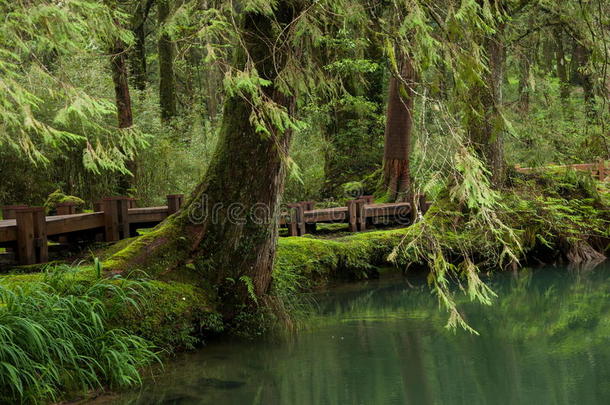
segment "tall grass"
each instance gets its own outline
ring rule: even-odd
[[[66,277],[62,271],[48,275],[43,282],[31,283],[26,289],[19,287],[9,287],[0,283],[0,403],[45,403],[64,399],[67,393],[81,393],[108,385],[114,389],[137,385],[141,382],[140,369],[158,359],[151,344],[145,340],[120,329],[110,327],[108,321],[119,307],[128,305],[137,311],[138,290],[147,283],[124,280],[77,281],[74,277]]]

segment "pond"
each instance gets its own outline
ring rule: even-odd
[[[214,343],[194,353],[186,354],[167,364],[163,372],[147,381],[140,390],[97,401],[106,404],[287,404],[291,405],[400,404],[610,404],[610,266],[604,265],[592,269],[545,268],[513,274],[496,274],[491,282],[499,296],[491,308],[462,301],[460,307],[468,321],[481,335],[476,335],[460,330],[454,332],[444,329],[447,317],[422,280],[388,277],[378,280],[342,286],[316,295],[316,314],[295,337],[247,342]]]

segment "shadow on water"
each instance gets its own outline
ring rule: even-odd
[[[604,264],[594,269],[545,268],[516,275],[505,274],[494,276],[492,284],[499,297],[491,308],[463,301],[460,306],[470,324],[480,332],[480,336],[445,329],[446,315],[424,285],[413,285],[400,277],[344,286],[319,294],[316,315],[310,320],[310,327],[290,340],[243,343],[217,343],[169,363],[162,374],[147,382],[140,391],[127,393],[103,403],[110,404],[326,404],[330,405],[361,404],[609,404],[610,397],[610,265]]]

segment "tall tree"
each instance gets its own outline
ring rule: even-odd
[[[503,140],[505,124],[501,113],[502,95],[502,84],[504,76],[505,51],[504,38],[504,31],[506,26],[504,20],[506,11],[501,0],[494,0],[490,7],[495,22],[493,32],[487,34],[480,37],[480,48],[487,61],[487,67],[484,71],[482,79],[476,78],[468,87],[469,99],[466,106],[467,126],[468,135],[471,143],[479,155],[486,163],[492,177],[492,182],[496,185],[502,184],[505,179],[505,164]]]
[[[127,46],[124,40],[118,38],[114,40],[111,50],[110,62],[115,93],[115,102],[117,113],[117,123],[119,130],[125,130],[133,127],[133,116],[131,98],[129,86],[129,74],[127,58]],[[124,173],[119,177],[118,191],[123,195],[127,195],[130,188],[132,188],[133,178],[136,171],[136,160],[132,158],[126,162],[126,168],[131,173]],[[119,1],[113,6],[118,7],[123,6],[122,1]],[[117,27],[121,26],[120,20],[115,20]]]
[[[146,38],[146,32],[145,27],[148,16],[154,0],[137,0],[136,2],[131,21],[131,31],[133,32],[134,42],[129,60],[130,60],[131,74],[134,86],[139,90],[143,90],[146,88],[147,80]]]
[[[171,14],[171,0],[157,0],[157,8],[158,24],[160,32],[158,42],[159,64],[159,98],[161,114],[161,119],[166,122],[172,119],[176,114],[176,95],[174,71],[174,59],[175,53],[174,48],[174,44],[167,30],[167,24]]]
[[[130,128],[133,124],[133,117],[130,93],[128,79],[128,70],[126,52],[126,47],[123,41],[117,39],[111,51],[111,64],[112,76],[115,93],[115,98],[117,113],[118,128],[123,129]]]
[[[555,42],[555,56],[557,77],[560,79],[560,95],[563,100],[567,100],[570,95],[570,83],[568,75],[568,69],[565,55],[564,38],[564,33],[561,26],[555,26],[552,31]]]
[[[387,116],[385,132],[384,155],[384,181],[389,201],[409,201],[411,183],[409,166],[411,146],[411,137],[413,122],[414,91],[415,81],[415,70],[409,55],[404,55],[398,59],[398,72],[393,72],[389,80],[389,86],[387,108]]]
[[[193,266],[201,279],[212,283],[217,289],[224,316],[229,320],[236,316],[243,304],[252,305],[267,293],[270,284],[275,252],[280,196],[283,190],[285,174],[285,160],[291,136],[288,114],[293,108],[294,98],[288,89],[281,90],[278,76],[289,61],[288,45],[284,41],[299,10],[299,2],[278,1],[273,14],[251,9],[241,15],[240,45],[235,49],[233,78],[235,85],[226,100],[219,142],[213,159],[205,176],[192,194],[184,208],[165,222],[155,231],[141,238],[108,263],[110,268],[123,269],[142,267],[152,270],[161,266],[164,273]],[[253,117],[258,115],[261,120],[283,120],[265,129]]]

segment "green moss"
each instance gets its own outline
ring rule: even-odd
[[[153,342],[156,346],[161,347],[169,351],[184,349],[191,349],[201,336],[223,331],[223,325],[219,314],[215,312],[214,307],[210,300],[210,294],[203,290],[190,284],[173,282],[151,281],[153,288],[147,291],[143,298],[147,305],[140,308],[139,312],[129,311],[124,311],[114,320],[116,324],[128,330]]]
[[[395,229],[397,230],[366,232],[333,239],[319,239],[311,237],[295,237],[283,238],[279,240],[276,260],[273,276],[273,287],[277,293],[307,289],[321,285],[331,280],[342,279],[364,279],[378,275],[378,267],[394,264],[388,260],[388,256],[406,235],[407,229]]]
[[[64,194],[60,190],[56,190],[48,196],[46,201],[45,201],[44,205],[48,214],[55,214],[57,205],[61,203],[71,203],[76,204],[77,213],[83,210],[85,205],[85,201],[78,197]]]
[[[164,271],[168,266],[172,266],[179,262],[180,256],[184,254],[187,243],[187,238],[180,233],[180,228],[178,225],[178,218],[171,217],[141,237],[132,238],[127,242],[122,243],[119,248],[113,249],[113,253],[105,263],[105,267],[112,270],[118,270],[122,271],[127,270],[139,269],[154,277]],[[153,245],[158,247],[152,255],[149,249]]]

